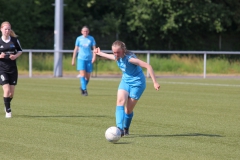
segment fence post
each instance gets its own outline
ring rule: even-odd
[[[204,65],[203,78],[206,78],[206,63],[207,57],[207,53],[205,51],[204,56]]]
[[[62,59],[63,54],[61,50],[62,50],[63,42],[63,11],[64,13],[63,5],[63,1],[65,0],[55,0],[55,8],[54,25],[54,77],[62,77],[63,66],[62,61],[63,57]]]
[[[29,77],[32,77],[32,51],[29,51]]]
[[[148,50],[147,55],[147,63],[150,64],[150,52]],[[151,77],[149,76],[149,72],[147,70],[147,78]]]

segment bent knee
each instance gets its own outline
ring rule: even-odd
[[[120,106],[124,106],[126,101],[125,99],[117,99],[117,105]]]

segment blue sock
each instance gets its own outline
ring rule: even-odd
[[[117,127],[120,127],[118,128],[123,129],[123,122],[125,113],[124,110],[124,106],[117,106],[116,109],[116,114],[115,112],[116,119],[116,123]]]
[[[86,90],[86,82],[85,77],[80,77],[80,81],[82,90]]]
[[[86,80],[86,84],[87,86],[89,82],[90,81],[86,79],[85,82]]]
[[[129,114],[125,114],[124,123],[124,128],[129,128],[134,114],[133,113],[133,112]]]

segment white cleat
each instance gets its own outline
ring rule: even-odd
[[[11,112],[7,113],[6,111],[6,116],[4,117],[9,118],[11,118],[12,117]]]
[[[5,108],[6,116],[5,117],[7,118],[11,118],[12,117],[11,112],[6,112],[6,110]]]

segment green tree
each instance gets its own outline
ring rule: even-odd
[[[151,48],[150,42],[158,39],[158,43],[165,42],[167,46],[171,49],[171,44],[175,43],[175,39],[183,39],[187,36],[199,35],[211,32],[214,33],[220,33],[224,32],[231,26],[233,22],[231,19],[231,17],[235,11],[232,11],[230,7],[221,3],[217,2],[215,3],[210,0],[198,1],[200,0],[150,0],[152,1],[144,0],[129,0],[129,3],[127,3],[127,22],[130,32],[136,32],[135,40],[137,43],[137,45],[144,45],[147,49]]]
[[[218,46],[211,46],[213,39],[216,41],[223,36],[235,37],[240,30],[240,13],[239,9],[240,5],[240,0],[176,0],[124,0],[120,1],[116,0],[83,0],[79,1],[71,0],[64,0],[65,5],[64,10],[64,49],[73,49],[76,37],[80,34],[80,30],[82,26],[86,25],[90,28],[91,34],[97,39],[97,43],[102,46],[107,46],[103,49],[108,49],[113,40],[119,39],[127,42],[128,48],[135,49],[148,49],[157,50],[161,49],[192,50],[204,50],[208,49],[217,50]],[[12,27],[19,36],[23,48],[34,48],[53,49],[54,32],[54,8],[53,4],[56,0],[26,0],[22,1],[16,0],[0,0],[0,21],[9,21],[12,25]],[[234,43],[228,42],[229,45]]]
[[[8,21],[12,24],[12,28],[19,36],[20,41],[23,48],[42,48],[43,46],[47,46],[46,44],[52,43],[52,38],[48,38],[53,36],[54,11],[54,7],[52,6],[52,2],[48,0],[23,0],[25,1],[12,0],[4,1],[6,0],[1,0],[0,11],[0,15],[1,15],[0,19],[2,23],[4,21]]]

